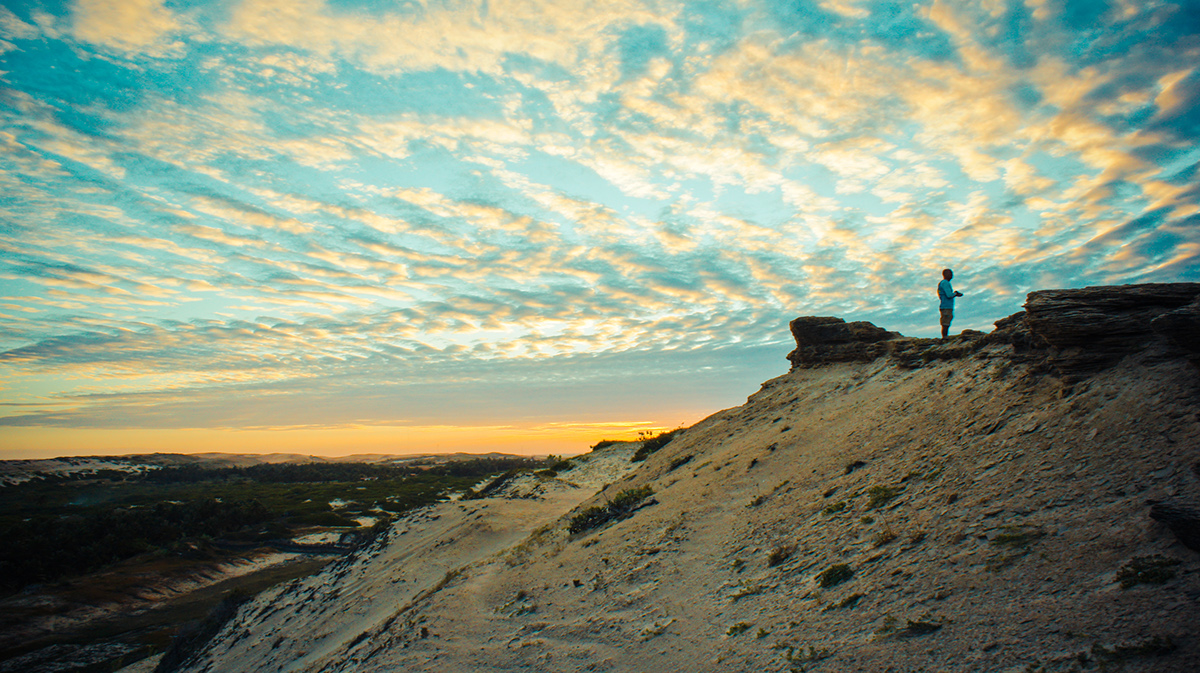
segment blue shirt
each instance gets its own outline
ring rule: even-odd
[[[955,297],[953,288],[950,280],[944,279],[938,283],[938,294],[940,301],[939,309],[953,309]]]

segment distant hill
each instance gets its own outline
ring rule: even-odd
[[[0,485],[14,484],[45,476],[69,476],[86,477],[111,472],[137,473],[164,467],[175,467],[192,464],[212,468],[245,467],[260,464],[298,463],[337,463],[356,462],[377,464],[388,463],[402,465],[417,463],[435,465],[453,461],[481,459],[526,457],[499,453],[475,454],[460,453],[448,454],[361,454],[333,457],[278,453],[268,454],[234,454],[210,452],[195,454],[172,454],[168,453],[134,454],[115,456],[85,456],[42,459],[0,460]]]
[[[268,591],[241,607],[210,643],[182,667],[189,671],[715,671],[1113,671],[1194,672],[1200,657],[1200,537],[1200,415],[1200,284],[1175,284],[1032,292],[1024,312],[997,322],[997,330],[940,340],[907,338],[872,325],[825,317],[802,317],[790,325],[797,344],[790,372],[767,382],[743,406],[719,412],[657,444],[657,450],[634,463],[636,444],[601,448],[543,476],[518,479],[481,499],[438,504],[402,519],[374,545],[308,579]]]

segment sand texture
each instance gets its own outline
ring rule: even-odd
[[[1200,553],[1185,547],[1165,524],[1150,518],[1148,501],[1200,502],[1200,396],[1196,366],[1183,359],[1142,352],[1070,385],[1029,359],[1013,357],[1012,345],[985,341],[942,357],[887,357],[798,368],[765,384],[740,407],[722,411],[683,431],[645,462],[629,463],[635,445],[621,444],[593,451],[557,478],[525,477],[489,499],[445,503],[413,513],[369,547],[313,576],[267,592],[249,603],[185,670],[198,672],[355,671],[1086,671],[1193,672],[1200,660]],[[642,486],[654,491],[630,516],[575,535],[567,529],[578,513]]]

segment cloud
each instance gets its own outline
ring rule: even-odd
[[[279,217],[253,206],[222,197],[195,195],[190,200],[190,206],[197,211],[218,218],[226,223],[250,229],[274,229],[297,235],[304,235],[313,231],[313,225],[294,218]]]
[[[26,40],[31,39],[35,39],[39,34],[37,27],[24,21],[6,7],[0,7],[0,37],[7,39]]]
[[[130,55],[142,55],[155,57],[178,56],[183,49],[183,43],[172,38],[184,29],[183,21],[160,0],[75,0],[72,16],[71,32],[78,40]]]
[[[919,334],[937,331],[928,314],[938,269],[952,265],[969,293],[960,321],[977,329],[1016,309],[1033,282],[1060,285],[1195,277],[1198,255],[1194,44],[1175,5],[1120,2],[1081,18],[1074,4],[1037,1],[899,4],[838,0],[710,4],[509,0],[402,4],[262,0],[192,6],[142,1],[72,4],[67,15],[0,10],[1,74],[0,211],[2,386],[44,406],[7,424],[289,427],[314,422],[335,426],[394,421],[432,427],[471,405],[471,414],[540,413],[523,403],[577,414],[563,400],[595,402],[635,381],[700,383],[699,366],[726,368],[728,389],[785,366],[786,322],[799,314],[841,315]]]
[[[527,0],[499,0],[481,6],[473,2],[448,2],[433,6],[364,13],[339,10],[320,0],[258,0],[237,3],[225,28],[225,37],[251,45],[287,45],[329,58],[340,57],[354,59],[367,69],[378,72],[419,71],[443,68],[466,71],[497,72],[508,54],[520,54],[531,59],[568,66],[576,64],[582,55],[600,53],[609,37],[603,34],[604,27],[615,23],[662,24],[671,20],[635,1],[611,0],[598,2],[574,0],[549,4]]]

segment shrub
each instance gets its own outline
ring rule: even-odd
[[[653,489],[649,486],[644,486],[634,489],[627,489],[618,493],[613,499],[609,508],[619,514],[625,514],[631,511],[646,498],[653,494]]]
[[[653,494],[652,488],[648,486],[620,491],[608,504],[589,507],[573,517],[568,527],[569,533],[576,534],[593,529],[612,521],[626,518],[632,514],[644,500]]]
[[[1117,574],[1117,578],[1123,589],[1128,589],[1138,584],[1163,584],[1176,576],[1175,566],[1182,564],[1180,560],[1155,554],[1157,555],[1135,557],[1123,566]]]
[[[868,509],[874,509],[879,508],[899,495],[903,489],[895,486],[874,486],[867,490],[869,498]]]
[[[1044,531],[1039,528],[1013,525],[1002,527],[1003,532],[997,535],[990,540],[991,544],[1002,547],[1019,548],[1024,548],[1028,546],[1038,539],[1044,536]]]
[[[568,471],[576,466],[570,459],[557,461],[546,469],[556,472],[555,473]]]
[[[654,437],[644,440],[642,444],[631,459],[632,462],[644,461],[650,455],[656,452],[665,446],[675,437],[679,430],[661,433]]]
[[[896,539],[897,535],[889,529],[887,529],[877,534],[874,541],[874,546],[877,548],[885,545]]]
[[[511,480],[524,472],[519,469],[511,469],[498,476],[483,487],[477,492],[470,489],[467,490],[462,497],[463,500],[471,500],[482,499],[499,490]]]
[[[726,635],[731,637],[739,635],[752,627],[752,623],[743,622],[739,622],[732,625],[727,629]]]
[[[927,622],[908,620],[905,628],[897,635],[901,637],[906,637],[926,635],[941,629],[943,624],[935,622]]]
[[[693,459],[693,455],[685,455],[687,456],[678,457],[672,460],[671,465],[670,463],[669,471],[673,471],[676,469],[689,462]]]

